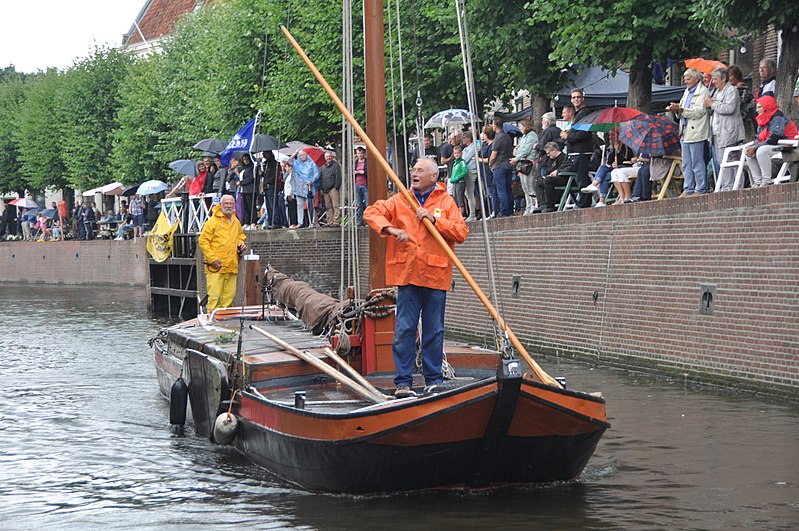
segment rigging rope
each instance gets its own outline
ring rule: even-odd
[[[478,135],[477,120],[477,104],[475,92],[471,56],[471,52],[468,34],[465,10],[465,0],[455,0],[460,40],[465,82],[473,135]],[[484,210],[482,220],[484,242],[490,288],[489,296],[493,302],[494,306],[501,310],[501,300],[498,301],[498,293],[496,287],[496,271],[493,259],[493,251],[489,237],[487,218],[485,206],[484,178],[482,174],[481,165],[477,163],[477,175],[481,209]],[[497,328],[496,321],[494,321],[495,341],[497,348],[501,345]],[[478,139],[473,139],[476,146]]]

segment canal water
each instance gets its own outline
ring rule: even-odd
[[[578,483],[485,492],[441,492],[387,496],[315,495],[285,486],[229,448],[215,446],[191,433],[176,435],[168,424],[168,407],[159,394],[147,341],[166,322],[147,316],[144,290],[1,286],[0,291],[0,387],[4,404],[0,412],[0,529],[148,528],[157,529],[214,527],[265,529],[430,529],[786,529],[799,527],[799,409],[796,405],[600,367],[541,358],[541,364],[554,375],[566,375],[570,387],[605,393],[612,424]]]

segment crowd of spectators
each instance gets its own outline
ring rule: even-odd
[[[434,146],[432,134],[425,133],[421,156],[434,159],[439,168],[439,180],[446,186],[467,221],[555,211],[567,182],[574,181],[574,208],[604,207],[612,201],[617,205],[651,199],[652,182],[664,178],[663,159],[644,152],[636,153],[621,141],[617,126],[603,135],[570,127],[595,109],[587,109],[583,89],[575,88],[558,121],[553,111],[542,115],[539,135],[531,118],[522,119],[516,145],[501,117],[496,117],[479,131],[479,140],[470,127],[450,131],[441,146]],[[678,124],[683,183],[682,196],[707,193],[713,189],[713,178],[721,191],[733,188],[732,169],[720,167],[726,149],[735,147],[743,158],[750,188],[771,185],[775,168],[771,160],[780,140],[797,138],[796,124],[777,107],[775,88],[776,64],[764,59],[759,66],[761,84],[753,92],[745,82],[739,66],[720,67],[706,75],[690,67],[684,74],[685,91],[680,101],[669,104],[666,109]],[[198,162],[196,176],[182,179],[166,196],[182,190],[209,203],[226,192],[236,197],[236,211],[244,230],[336,226],[348,218],[363,227],[363,212],[368,203],[368,169],[365,149],[359,148],[354,152],[353,174],[347,177],[354,190],[355,203],[351,209],[340,208],[340,194],[345,177],[333,151],[324,152],[324,162],[315,162],[303,149],[279,163],[272,151],[239,154],[224,167],[220,157],[208,155]],[[7,203],[0,217],[0,238],[45,241],[67,239],[92,240],[99,236],[119,240],[143,237],[158,218],[162,194],[120,201],[119,211],[109,210],[102,217],[93,201],[78,201],[66,216],[44,213],[48,211],[19,209]],[[799,80],[793,95],[799,105]]]

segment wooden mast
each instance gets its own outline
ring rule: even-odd
[[[367,134],[379,151],[385,156],[386,148],[385,70],[383,0],[364,0],[364,30],[365,70],[366,124]],[[386,250],[386,240],[369,229],[369,252],[370,262],[369,277],[370,289],[386,288],[385,262]],[[387,187],[386,174],[378,159],[369,155],[367,159],[368,181],[368,203],[372,204],[387,197]]]

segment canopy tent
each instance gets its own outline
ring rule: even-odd
[[[90,197],[100,193],[103,187],[101,186],[88,190],[84,191],[82,194],[83,197]]]
[[[614,77],[611,71],[601,67],[589,67],[576,74],[569,74],[570,81],[555,95],[555,105],[559,107],[570,102],[571,90],[576,87],[582,88],[585,92],[586,98],[585,105],[590,108],[603,108],[617,106],[626,106],[629,86],[629,74],[621,70],[617,71]],[[665,107],[667,103],[680,100],[684,91],[683,87],[678,86],[658,85],[653,83],[651,104],[654,109]],[[518,121],[530,115],[533,109],[529,108],[516,113],[498,113],[506,121]]]
[[[112,182],[100,188],[100,193],[104,195],[121,195],[124,190],[124,186],[119,182]]]
[[[629,74],[621,70],[617,70],[616,75],[612,75],[611,71],[600,67],[590,67],[577,74],[570,75],[571,83],[566,86],[559,91],[556,98],[557,105],[561,106],[570,101],[571,90],[576,87],[580,87],[585,91],[586,99],[585,104],[589,107],[611,107],[615,105],[626,106],[629,86]],[[659,85],[652,83],[652,97],[651,102],[653,106],[663,106],[667,103],[674,101],[679,101],[683,94],[685,88],[678,86]]]

